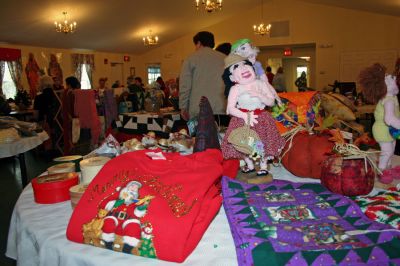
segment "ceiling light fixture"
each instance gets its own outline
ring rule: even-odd
[[[254,34],[263,36],[265,35],[269,35],[271,28],[271,24],[264,24],[263,19],[263,0],[262,0],[261,11],[261,20],[262,22],[258,25],[253,25],[253,28]]]
[[[71,23],[67,21],[67,12],[64,11],[63,13],[64,17],[64,21],[62,22],[58,22],[56,21],[54,22],[55,26],[55,30],[58,32],[65,33],[65,34],[69,33],[73,33],[76,29],[77,28],[77,24],[75,21]]]
[[[222,0],[195,0],[195,5],[197,10],[199,10],[201,5],[204,9],[206,12],[211,13],[214,11],[222,10]]]
[[[158,36],[154,36],[152,35],[152,31],[150,30],[148,35],[144,37],[143,38],[144,45],[147,46],[157,45],[158,43]]]

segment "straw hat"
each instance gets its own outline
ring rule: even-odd
[[[247,58],[241,56],[236,54],[229,54],[224,60],[225,64],[225,68],[227,68],[236,63],[247,60]]]

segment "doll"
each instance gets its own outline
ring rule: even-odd
[[[225,58],[225,69],[223,77],[226,86],[229,91],[227,110],[227,114],[232,116],[221,146],[223,154],[225,159],[244,159],[247,165],[242,168],[243,173],[255,172],[255,166],[253,160],[250,156],[236,150],[232,144],[228,142],[229,134],[236,128],[243,126],[245,123],[250,125],[250,128],[256,131],[262,143],[262,152],[260,160],[260,168],[256,175],[261,176],[268,175],[267,161],[277,156],[285,144],[284,140],[280,135],[276,127],[275,122],[271,115],[263,108],[274,105],[275,97],[268,88],[266,83],[257,79],[253,65],[245,58],[235,54],[231,54]]]
[[[275,90],[269,82],[261,63],[258,61],[256,61],[256,57],[259,53],[259,49],[251,44],[251,41],[248,39],[239,39],[239,40],[235,42],[232,46],[231,50],[231,54],[234,54],[239,55],[249,60],[253,65],[256,75],[257,79],[259,79],[263,81],[267,84],[267,89],[269,89],[280,106],[281,104],[281,100],[277,94]],[[226,97],[229,93],[225,92]]]
[[[397,97],[399,89],[396,83],[396,77],[385,73],[386,69],[383,65],[376,63],[360,72],[359,81],[362,87],[364,96],[366,101],[373,104],[376,104],[376,108],[374,114],[375,121],[373,125],[372,132],[375,139],[379,144],[381,150],[378,167],[383,173],[379,178],[382,183],[391,183],[394,177],[399,178],[397,169],[391,169],[389,170],[392,157],[394,155],[395,145],[395,140],[389,131],[389,128],[400,129],[400,118],[399,103]]]

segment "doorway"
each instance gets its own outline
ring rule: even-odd
[[[275,73],[279,67],[283,67],[285,79],[286,89],[288,92],[293,91],[299,91],[295,85],[296,78],[300,76],[302,71],[305,71],[307,75],[307,87],[315,89],[316,80],[315,67],[316,63],[315,53],[316,47],[315,42],[311,44],[281,45],[277,46],[267,46],[259,47],[260,52],[257,58],[264,67],[269,66],[272,68],[272,73]],[[291,56],[284,56],[283,53],[286,49],[291,49]]]

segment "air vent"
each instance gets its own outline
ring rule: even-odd
[[[271,22],[272,28],[271,26],[270,36],[271,38],[278,37],[287,37],[290,35],[289,26],[289,22],[288,20],[286,21],[279,21]]]

